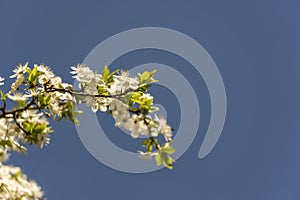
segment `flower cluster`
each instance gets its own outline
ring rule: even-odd
[[[43,193],[40,187],[35,181],[29,180],[28,180],[26,175],[22,173],[21,169],[18,167],[0,165],[0,199],[5,199],[9,200],[14,199],[25,199],[42,199],[43,195]]]
[[[82,93],[77,93],[78,98],[80,102],[85,102],[87,106],[91,107],[94,112],[100,110],[103,112],[109,111],[114,119],[116,127],[122,127],[131,132],[132,138],[138,138],[140,135],[149,137],[149,140],[157,142],[148,142],[151,147],[147,147],[145,151],[139,151],[141,156],[148,159],[154,157],[159,158],[161,147],[154,138],[159,136],[160,133],[165,139],[166,143],[171,144],[172,142],[172,128],[167,123],[165,119],[160,118],[156,115],[151,114],[159,109],[153,106],[154,98],[147,91],[151,84],[158,81],[152,78],[156,71],[155,70],[151,72],[146,71],[136,77],[132,76],[126,71],[118,71],[110,72],[107,66],[104,69],[103,73],[101,74],[94,72],[91,69],[84,65],[71,66],[73,76],[79,83],[79,87]],[[169,158],[167,162],[160,163],[171,169],[172,167],[173,159]],[[154,146],[158,152],[152,151]]]
[[[13,70],[14,74],[9,77],[15,79],[11,86],[10,90],[6,93],[0,89],[1,98],[3,105],[0,109],[0,179],[5,176],[1,174],[6,168],[2,163],[8,159],[9,155],[9,151],[27,152],[24,143],[33,144],[42,148],[50,142],[50,134],[52,131],[48,118],[50,117],[58,121],[65,119],[69,120],[78,126],[79,122],[75,117],[83,112],[77,110],[77,105],[82,103],[91,108],[93,112],[101,111],[112,115],[115,121],[115,127],[122,127],[131,132],[132,138],[137,138],[141,135],[149,137],[142,142],[146,151],[138,151],[143,158],[148,159],[155,157],[157,164],[165,166],[172,169],[174,160],[169,156],[175,151],[172,146],[172,129],[163,118],[160,118],[154,113],[159,109],[153,106],[154,98],[148,91],[152,83],[157,82],[153,77],[156,71],[146,71],[136,76],[132,76],[126,71],[122,71],[118,70],[111,72],[106,65],[102,73],[95,72],[85,65],[80,64],[71,67],[72,71],[70,72],[78,82],[79,90],[75,90],[72,85],[62,81],[62,78],[54,74],[50,67],[45,65],[35,65],[31,69],[28,63],[18,66]],[[15,195],[23,195],[25,190],[27,191],[26,195],[31,195],[33,199],[37,199],[34,191],[29,191],[24,181],[24,185],[23,189],[15,189],[23,185],[13,187],[14,182],[1,185],[1,191],[12,191],[20,192]],[[165,144],[159,144],[156,138],[162,135],[165,140]],[[13,109],[9,110],[7,104],[8,100],[14,104]],[[4,78],[0,77],[0,86],[4,84]],[[22,178],[26,179],[25,175],[21,175]]]

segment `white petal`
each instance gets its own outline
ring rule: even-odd
[[[93,107],[91,107],[93,112],[96,113],[98,111],[99,107],[98,103],[96,103],[91,106]]]

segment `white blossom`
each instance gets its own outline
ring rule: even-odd
[[[62,83],[62,79],[61,78],[57,76],[57,77],[52,78],[50,81],[52,85],[58,85]]]
[[[141,135],[152,137],[158,137],[161,133],[166,141],[170,141],[172,134],[172,129],[167,123],[166,119],[160,118],[156,115],[153,118],[145,113],[150,112],[149,108],[153,103],[154,98],[148,93],[143,90],[137,90],[142,82],[141,78],[130,76],[129,72],[121,70],[120,74],[111,73],[106,69],[102,75],[95,72],[85,65],[80,64],[71,67],[73,76],[79,83],[79,91],[73,90],[73,86],[67,83],[63,83],[61,77],[55,75],[48,66],[42,65],[34,65],[35,69],[31,70],[27,63],[24,65],[20,65],[13,70],[14,74],[9,77],[16,79],[11,86],[11,90],[6,94],[7,98],[17,102],[18,107],[12,110],[4,111],[6,107],[5,100],[2,109],[0,121],[0,199],[38,199],[42,198],[43,194],[40,187],[34,181],[28,181],[26,176],[21,172],[19,168],[2,165],[9,157],[9,151],[25,152],[27,151],[23,144],[28,143],[40,146],[41,148],[50,142],[50,132],[52,132],[48,119],[50,117],[61,119],[65,118],[70,120],[77,124],[75,116],[81,112],[76,109],[76,104],[84,103],[95,112],[100,111],[105,112],[109,109],[115,122],[115,127],[122,127],[131,132],[132,138],[137,138]],[[151,160],[154,156],[158,155],[157,152],[152,152],[152,146],[148,146],[146,152],[138,151],[141,157],[147,160]],[[151,143],[147,143],[159,150],[161,146],[158,144],[156,139],[151,138]],[[153,72],[146,72],[143,76],[145,80],[149,73],[152,78]],[[4,78],[0,76],[0,86],[4,84]],[[16,89],[20,91],[23,89],[25,93],[16,92]],[[107,74],[109,74],[109,81],[107,81]],[[170,167],[171,162],[166,165]]]
[[[30,97],[34,97],[38,96],[38,95],[41,91],[40,90],[35,88],[32,88],[30,89],[26,92],[29,98]]]
[[[86,105],[91,108],[93,112],[97,112],[99,110],[103,112],[106,112],[107,110],[107,108],[110,102],[109,100],[103,98],[93,97],[95,98],[91,97],[87,97],[86,101]]]
[[[28,66],[29,63],[27,62],[26,61],[25,65],[20,64],[13,70],[14,74],[10,76],[10,78],[14,78],[20,75],[24,75],[22,74],[26,73]]]
[[[31,97],[29,95],[25,95],[21,93],[17,92],[12,95],[10,94],[7,95],[8,98],[14,101],[26,101],[28,97]]]
[[[19,118],[19,121],[25,121],[37,123],[40,123],[40,119],[43,115],[43,113],[37,113],[37,111],[35,110],[26,110],[22,112],[21,115],[22,118]]]
[[[110,93],[114,95],[123,93],[130,89],[132,90],[136,90],[138,87],[139,82],[137,78],[133,78],[129,76],[129,72],[125,72],[123,71],[122,70],[121,75],[115,75],[113,76],[114,80],[113,84],[112,84],[108,90]]]
[[[20,85],[24,82],[24,78],[25,79],[23,74],[19,74],[18,73],[17,78],[13,84],[11,86],[11,91],[13,92],[17,90]]]
[[[50,139],[49,134],[39,134],[38,137],[38,143],[37,143],[40,147],[41,148],[45,147],[44,146],[49,144],[50,143]]]
[[[128,106],[126,105],[122,102],[118,100],[113,100],[111,104],[111,108],[115,108],[110,110],[112,110],[112,115],[115,120],[115,126],[119,127],[123,126],[124,122],[128,121],[127,120],[130,116],[130,114],[128,110]]]
[[[152,96],[148,93],[143,94],[140,98],[142,101],[144,99],[153,100],[153,96]]]
[[[45,84],[49,82],[50,80],[51,79],[44,74],[40,76],[38,80],[40,84],[44,85]]]
[[[69,73],[74,74],[73,78],[77,79],[80,82],[90,82],[94,76],[94,72],[88,67],[85,65],[79,64],[76,66],[72,66],[71,69],[74,70]]]
[[[151,127],[150,130],[150,135],[153,137],[157,137],[158,135],[158,129],[155,127]]]
[[[166,119],[162,118],[162,117],[160,118],[156,115],[155,114],[154,122],[157,123],[158,127],[159,128],[157,128],[159,132],[163,135],[166,141],[170,140],[172,136],[172,129],[167,123]]]
[[[52,72],[50,67],[49,66],[39,65],[34,65],[34,67],[37,67],[37,71],[44,73],[42,74],[49,78],[53,78],[55,76],[53,72]]]
[[[144,119],[141,115],[132,114],[131,118],[126,118],[124,117],[121,122],[120,120],[119,123],[120,125],[124,125],[122,126],[127,130],[131,131],[131,134],[132,138],[138,138],[140,134],[143,135],[147,135],[149,134],[149,130],[147,124],[145,124]]]

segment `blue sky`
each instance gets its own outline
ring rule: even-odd
[[[130,174],[117,171],[105,166],[90,155],[81,142],[74,126],[70,123],[53,123],[54,132],[51,138],[51,145],[41,150],[31,146],[28,156],[13,155],[9,163],[21,166],[28,175],[42,185],[48,199],[133,199],[142,198],[146,200],[154,197],[174,199],[192,198],[211,200],[292,200],[300,198],[299,186],[300,182],[300,144],[299,122],[300,116],[300,59],[299,55],[300,49],[300,2],[296,0],[268,0],[188,1],[167,0],[163,1],[38,1],[10,1],[0,0],[0,58],[1,75],[7,77],[19,62],[44,63],[50,65],[65,81],[72,82],[69,66],[82,62],[89,52],[102,41],[115,34],[132,28],[152,26],[169,28],[186,34],[201,44],[215,61],[223,78],[227,93],[228,111],[225,125],[221,138],[209,156],[202,160],[198,159],[197,155],[210,119],[210,103],[208,91],[202,78],[189,63],[175,55],[157,50],[141,50],[123,55],[112,64],[112,68],[130,68],[144,63],[155,62],[171,66],[186,77],[195,90],[201,109],[201,117],[200,128],[192,145],[184,155],[176,162],[175,169],[171,171],[165,169],[146,174]],[[159,103],[165,104],[170,124],[176,127],[180,118],[179,105],[174,95],[166,88],[154,87],[152,91]],[[112,121],[105,115],[99,114],[98,118],[101,124],[105,124],[107,134],[111,141],[124,149],[135,151],[139,145],[139,141],[134,141],[112,126]]]

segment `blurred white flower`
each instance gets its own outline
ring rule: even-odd
[[[37,113],[37,111],[35,110],[26,110],[22,112],[21,115],[22,119],[19,118],[20,121],[24,121],[33,122],[37,123],[40,122],[40,117],[43,116],[43,113]]]
[[[0,86],[4,85],[4,81],[5,79],[4,78],[0,76]]]
[[[24,82],[24,78],[25,79],[23,74],[19,74],[18,76],[17,74],[17,79],[16,80],[11,86],[11,91],[13,92],[17,90],[20,85]]]
[[[32,88],[28,90],[27,93],[28,97],[34,97],[38,96],[38,95],[41,91],[40,90],[35,88]]]
[[[0,199],[20,199],[24,200],[29,199],[35,200],[42,199],[43,195],[43,193],[40,186],[38,186],[36,182],[31,180],[28,180],[26,175],[24,174],[23,173],[19,167],[8,166],[1,164],[0,165],[0,184],[1,188],[0,193]]]
[[[50,139],[49,134],[39,134],[38,137],[38,144],[40,147],[41,148],[42,148],[50,143]]]
[[[158,129],[155,127],[151,127],[150,130],[150,135],[153,137],[157,137],[158,135]]]
[[[56,76],[57,77],[52,78],[50,81],[52,85],[58,85],[62,83],[62,79],[60,77]]]

